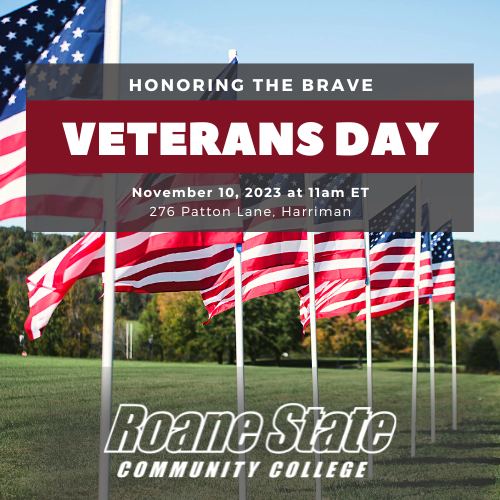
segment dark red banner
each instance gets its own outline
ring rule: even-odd
[[[474,173],[473,121],[474,103],[470,101],[174,101],[28,101],[27,106],[27,173],[162,173],[171,172],[252,173],[338,172],[351,173]],[[271,133],[262,138],[262,123],[273,123],[284,138],[287,126],[291,141],[281,140],[280,155],[274,146],[269,146]],[[211,136],[215,126],[218,137],[211,148],[200,147],[200,142],[210,141],[204,126],[208,122]],[[426,143],[425,124],[434,130]],[[149,131],[131,124],[150,123]],[[242,154],[239,145],[252,154]],[[357,133],[345,133],[353,128]]]

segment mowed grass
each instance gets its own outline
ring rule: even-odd
[[[410,458],[411,380],[410,362],[376,363],[374,369],[374,409],[393,412],[397,417],[397,430],[389,449],[374,458],[374,479],[323,479],[323,499],[406,499],[427,498],[443,500],[500,499],[500,376],[458,374],[459,423],[457,432],[451,428],[451,373],[436,373],[436,408],[437,443],[430,443],[429,374],[420,372],[418,380],[417,457]],[[97,498],[101,360],[87,360],[0,355],[0,499],[80,499]],[[144,404],[150,412],[164,410],[177,415],[186,411],[236,411],[236,370],[234,366],[116,361],[114,370],[113,407],[115,413],[119,404]],[[247,366],[245,370],[246,384],[246,409],[260,412],[265,420],[263,433],[257,448],[249,453],[247,459],[262,462],[254,478],[248,479],[248,499],[315,499],[314,478],[272,479],[267,475],[273,461],[315,461],[312,456],[295,454],[272,455],[264,449],[265,435],[271,430],[274,412],[285,403],[297,403],[312,407],[311,370],[303,368],[262,367]],[[236,455],[136,455],[112,456],[111,499],[238,499],[238,484],[235,478],[152,478],[147,477],[118,479],[116,474],[121,461],[130,460],[134,465],[140,461],[172,460],[237,461]],[[366,404],[366,370],[319,369],[320,404],[328,411],[339,410],[349,412]],[[362,455],[344,454],[322,456],[324,462],[352,460],[357,463],[367,459]]]

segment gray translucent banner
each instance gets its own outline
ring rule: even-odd
[[[429,231],[435,231],[452,218],[454,231],[469,232],[474,231],[473,174],[344,174],[340,173],[314,174],[312,178],[303,174],[256,174],[117,174],[117,200],[102,200],[109,195],[102,187],[102,178],[56,174],[27,175],[27,230],[41,232],[72,232],[105,230],[103,207],[107,201],[117,209],[118,231],[216,232],[315,231],[387,231],[410,232],[422,229],[418,218],[416,185],[421,182],[420,200],[422,205],[428,204],[430,216]]]
[[[474,73],[472,64],[238,64],[238,74],[233,89],[238,100],[348,100],[365,101],[376,100],[399,101],[409,100],[452,101],[473,100],[473,81]],[[65,97],[102,99],[102,81],[119,82],[119,92],[103,93],[113,100],[199,100],[209,88],[210,83],[215,84],[214,78],[224,70],[225,65],[215,64],[134,64],[106,65],[105,70],[102,65],[60,64],[27,65],[27,100],[57,100]]]

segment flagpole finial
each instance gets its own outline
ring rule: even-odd
[[[237,53],[236,49],[230,49],[228,52],[229,62],[230,62],[235,58],[237,57]]]

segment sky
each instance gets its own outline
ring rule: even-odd
[[[475,233],[455,233],[455,237],[475,241],[500,241],[500,0],[478,0],[474,2],[459,0],[406,1],[390,0],[351,0],[347,2],[333,1],[259,0],[232,2],[225,0],[167,2],[163,0],[123,0],[122,48],[121,59],[123,63],[226,63],[228,49],[236,48],[240,63],[474,63],[475,77]],[[1,0],[0,16],[28,3],[16,0]]]

